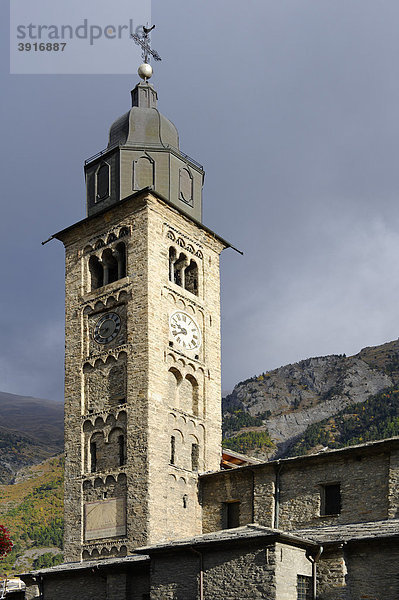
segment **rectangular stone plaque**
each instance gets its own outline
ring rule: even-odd
[[[95,502],[87,502],[84,506],[84,537],[85,541],[105,538],[118,537],[126,535],[126,504],[124,498],[111,499]]]

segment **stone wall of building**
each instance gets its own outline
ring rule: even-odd
[[[200,573],[202,564],[203,597],[209,600],[265,599],[297,600],[297,581],[298,575],[307,577],[311,581],[312,567],[304,549],[280,543],[262,543],[253,539],[250,545],[246,542],[222,548],[203,548],[196,552],[192,549],[168,554],[156,554],[152,556],[151,600],[197,600],[200,596]]]
[[[221,424],[220,324],[219,255],[225,246],[182,214],[155,199],[149,199],[148,224],[149,319],[148,324],[149,350],[149,479],[150,543],[188,537],[201,533],[201,509],[198,497],[198,472],[218,469],[220,462]],[[202,340],[201,346],[193,348],[183,347],[171,333],[169,319],[177,311],[196,321]],[[172,275],[178,264],[195,269],[195,282],[186,275],[177,279]]]
[[[236,501],[240,501],[239,516],[239,526],[253,522],[253,484],[254,472],[250,470],[233,470],[229,472],[222,472],[211,477],[205,477],[201,479],[202,502],[203,533],[207,533],[225,528],[224,517],[224,510],[225,504]]]
[[[114,566],[107,569],[101,568],[93,564],[92,568],[81,570],[72,569],[68,571],[64,566],[62,571],[48,572],[44,573],[42,589],[44,595],[40,596],[39,587],[31,577],[23,578],[26,582],[26,600],[39,600],[43,597],[46,600],[143,600],[147,594],[149,599],[150,586],[148,565],[136,566],[134,564]]]
[[[107,600],[106,586],[106,582],[103,576],[98,572],[91,572],[85,571],[81,573],[73,573],[72,578],[70,574],[51,576],[44,578],[43,595],[46,600],[70,600],[74,598],[81,600]]]
[[[316,566],[317,570],[317,590],[319,600],[347,600],[347,592],[346,583],[347,567],[342,546],[341,547],[325,548],[322,553],[319,561]]]
[[[175,553],[152,557],[151,580],[151,600],[197,600],[199,596],[199,556],[187,549],[184,553],[180,554]]]
[[[275,543],[275,568],[276,590],[276,600],[296,600],[297,596],[298,576],[304,576],[307,578],[309,585],[312,585],[312,564],[307,558],[305,549],[294,547],[279,543]]]
[[[240,500],[240,526],[253,522],[269,527],[277,526],[284,530],[359,522],[374,521],[394,517],[399,503],[399,469],[395,452],[391,458],[388,450],[371,452],[360,449],[350,453],[336,453],[303,459],[281,461],[253,467],[246,467],[203,476],[201,482],[204,532],[215,531],[224,527],[222,516],[223,504],[235,500]],[[341,499],[341,508],[338,515],[323,515],[323,502],[324,486],[336,483],[340,485]],[[275,516],[275,490],[277,483],[277,471],[279,482],[278,520]]]
[[[375,455],[341,455],[337,453],[328,457],[319,459],[293,463],[285,463],[281,472],[280,510],[279,527],[287,530],[304,527],[377,520],[387,518],[387,500],[389,457],[383,453]],[[339,483],[341,488],[341,512],[335,516],[322,515],[321,504],[323,492],[323,486],[332,483]]]
[[[363,543],[350,544],[346,552],[348,570],[347,583],[347,598],[354,600],[394,600],[399,599],[399,542],[395,540],[370,540]]]

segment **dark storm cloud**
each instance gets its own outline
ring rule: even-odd
[[[204,193],[205,223],[244,251],[244,258],[227,250],[222,261],[223,357],[224,388],[230,388],[240,379],[307,356],[358,351],[362,346],[376,344],[398,337],[399,175],[399,88],[397,60],[399,53],[399,5],[395,1],[339,0],[332,2],[283,0],[239,2],[235,0],[153,1],[154,41],[164,60],[156,69],[153,82],[159,92],[159,107],[179,128],[182,149],[204,164],[207,172]],[[2,220],[0,390],[23,394],[62,397],[63,251],[56,242],[41,248],[41,240],[84,216],[83,160],[106,146],[109,123],[129,108],[129,91],[138,79],[132,64],[132,77],[86,76],[8,76],[6,35],[2,35]],[[7,21],[4,3],[1,7],[4,34]]]

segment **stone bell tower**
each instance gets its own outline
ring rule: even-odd
[[[202,187],[204,174],[201,166],[180,151],[177,130],[157,109],[157,93],[146,77],[132,90],[132,108],[111,125],[108,148],[86,161],[87,217],[53,236],[64,243],[66,251],[65,468],[65,560],[72,561],[127,555],[142,545],[194,535],[201,532],[201,516],[197,485],[198,472],[219,469],[221,434],[219,254],[229,244],[201,224]]]

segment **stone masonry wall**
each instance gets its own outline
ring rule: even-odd
[[[280,463],[280,490],[278,527],[283,530],[358,522],[373,521],[395,516],[398,504],[399,496],[397,481],[399,471],[396,454],[390,460],[388,452],[375,454],[366,453],[359,450],[347,455],[336,454],[318,456],[308,460],[300,460],[284,461]],[[221,515],[223,503],[235,500],[240,500],[240,525],[245,525],[253,521],[267,527],[275,527],[274,500],[277,464],[269,463],[252,469],[248,467],[223,472],[201,478],[201,484],[204,532],[216,531],[223,527]],[[323,486],[330,483],[339,483],[341,490],[341,510],[338,516],[326,516],[321,514]],[[388,513],[388,480],[390,476],[390,505]]]
[[[342,546],[337,548],[326,549],[322,552],[321,557],[317,565],[317,588],[319,600],[347,600],[346,576],[347,572],[347,567]]]
[[[86,571],[82,573],[77,573],[61,575],[61,574],[45,577],[44,582],[44,598],[47,600],[70,600],[73,598],[79,598],[79,600],[107,600],[106,587],[106,582],[103,576],[99,573],[93,573]]]
[[[377,541],[373,540],[360,544],[351,544],[346,552],[348,568],[347,585],[347,597],[351,600],[397,600],[399,596],[399,542],[395,540]]]
[[[306,552],[303,548],[298,548],[279,543],[275,544],[275,552],[276,560],[275,564],[276,590],[276,598],[279,600],[296,600],[297,596],[297,576],[302,575],[308,577],[312,577],[312,564],[306,557]]]
[[[284,530],[306,527],[376,520],[387,518],[387,489],[389,458],[384,454],[362,456],[359,452],[357,456],[349,456],[331,455],[328,460],[313,461],[284,464],[281,474],[280,508],[279,527]],[[320,514],[322,491],[322,486],[329,483],[340,483],[341,489],[341,513],[336,516],[324,516]]]
[[[224,247],[220,242],[177,211],[155,199],[150,199],[148,206],[149,231],[148,267],[149,277],[148,308],[149,368],[149,477],[150,543],[187,537],[201,533],[201,509],[198,499],[197,472],[219,468],[221,436],[220,315],[219,276],[219,254]],[[171,334],[169,324],[170,315],[178,310],[188,315],[199,325],[202,341],[201,346],[191,350],[178,344]],[[172,246],[179,257],[181,252],[190,264],[196,263],[198,273],[197,294],[170,279],[169,251]],[[198,448],[198,464],[193,467],[192,460],[193,445]],[[172,465],[171,448],[172,436],[174,440],[174,459]]]
[[[252,500],[253,472],[249,471],[232,471],[227,473],[216,474],[210,478],[208,477],[203,478],[201,482],[202,494],[202,515],[203,521],[202,525],[204,533],[220,530],[224,527],[223,518],[223,508],[225,503],[236,501],[240,501],[240,508],[239,525],[241,526],[252,522]]]
[[[168,555],[157,556],[151,557],[151,600],[197,600],[199,588],[199,560],[198,556],[188,550],[182,554],[177,555],[176,553]]]
[[[275,579],[274,574],[275,558],[274,547],[267,552],[264,548],[253,549],[249,550],[241,547],[225,550],[203,551],[203,573],[204,597],[208,600],[217,600],[256,599],[267,598],[271,600],[275,597]],[[175,554],[168,556],[154,556],[151,583],[151,600],[198,600],[199,592],[200,557],[191,551],[187,551],[181,554]]]
[[[107,449],[101,454],[101,442],[98,447],[99,453],[98,475],[105,481],[108,475],[118,476],[122,471],[128,477],[127,496],[127,533],[133,545],[141,545],[146,542],[147,520],[147,391],[146,355],[147,351],[147,219],[143,203],[136,202],[133,207],[125,204],[116,207],[104,216],[94,218],[67,232],[63,238],[66,249],[66,303],[65,420],[66,477],[65,494],[65,556],[67,561],[80,560],[83,551],[93,557],[94,550],[103,557],[104,544],[99,540],[97,548],[83,546],[82,476],[91,475],[89,461],[89,435],[83,435],[82,426],[91,419],[95,427],[98,419],[105,423]],[[89,261],[92,252],[100,253],[102,248],[114,244],[122,234],[126,249],[126,277],[91,291]],[[109,344],[94,344],[93,337],[94,326],[102,316],[111,311],[120,315],[121,327],[118,336]],[[126,385],[126,402],[123,408],[126,414],[126,422],[119,433],[119,423],[114,435],[106,431],[110,422],[120,411],[119,400],[123,401],[123,389]],[[126,465],[120,469],[116,436],[126,432]],[[115,368],[123,364],[121,385],[114,385]],[[103,376],[97,382],[94,375],[96,371]],[[129,298],[134,298],[134,311],[128,309],[132,306]]]
[[[66,473],[65,500],[65,558],[69,561],[106,556],[120,551],[121,555],[149,543],[201,533],[201,509],[198,498],[197,473],[201,471],[219,469],[221,432],[219,255],[225,245],[190,220],[149,193],[125,203],[116,205],[105,214],[83,222],[62,235],[66,250],[66,332],[65,423]],[[107,480],[112,487],[122,473],[126,476],[126,517],[127,535],[111,544],[109,539],[84,541],[83,482],[93,476],[93,447],[98,455],[94,471],[103,482],[101,489],[104,499],[108,497]],[[183,310],[195,319],[201,331],[202,345],[193,351],[173,346],[169,329],[169,315],[176,310]],[[188,290],[169,280],[169,249],[171,244],[185,252],[198,269],[198,294]],[[126,273],[122,278],[92,290],[92,265],[106,259],[122,241],[126,250]],[[110,312],[117,313],[121,327],[111,341],[101,344],[94,337],[102,317]],[[179,446],[176,464],[171,464],[171,435],[176,437]],[[118,445],[123,434],[126,439],[126,462],[121,466]],[[171,393],[169,372],[172,367],[177,374],[176,393]]]

